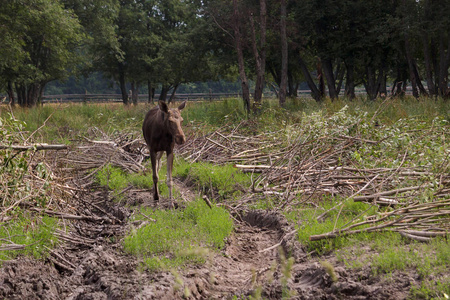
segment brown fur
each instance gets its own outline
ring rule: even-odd
[[[167,184],[169,188],[169,196],[172,201],[172,187],[173,183],[172,179],[173,157],[173,151],[175,143],[182,144],[185,142],[185,136],[181,126],[183,119],[180,112],[186,105],[186,101],[179,105],[178,108],[173,109],[169,109],[166,103],[160,100],[158,105],[150,110],[146,115],[143,124],[143,135],[149,149],[152,167],[153,176],[154,192],[153,191],[155,201],[159,201],[159,196],[157,184],[158,180],[158,172],[160,168],[160,159],[164,151],[167,155]]]

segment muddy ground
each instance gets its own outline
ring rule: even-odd
[[[235,215],[235,229],[224,250],[219,253],[213,253],[205,265],[190,267],[174,272],[150,272],[139,268],[139,259],[122,252],[121,240],[131,226],[139,226],[139,224],[130,225],[126,219],[133,213],[124,202],[118,204],[107,199],[98,205],[103,211],[117,218],[116,224],[103,224],[86,220],[72,220],[68,226],[70,234],[63,236],[63,241],[45,260],[35,260],[28,258],[21,258],[3,263],[0,274],[0,299],[7,299],[154,299],[246,299],[250,296],[260,293],[264,299],[368,299],[405,299],[412,284],[417,283],[418,278],[414,271],[395,274],[389,279],[373,276],[369,266],[357,271],[346,268],[342,262],[338,262],[334,254],[319,256],[305,253],[301,245],[296,242],[293,227],[288,224],[282,216],[276,213],[263,211],[239,212]],[[153,205],[150,192],[143,191],[134,192],[130,190],[126,197],[128,204],[141,205]],[[337,282],[333,281],[320,262],[325,260],[332,264],[338,277]],[[180,182],[176,182],[182,196],[181,201],[189,201],[194,195]],[[295,260],[289,273],[283,271],[287,262],[280,257],[280,253],[289,253]],[[103,194],[108,198],[106,192],[96,191],[92,197],[98,199]],[[163,199],[159,205],[165,205]]]

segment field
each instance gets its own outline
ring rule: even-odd
[[[2,160],[0,171],[0,298],[11,299],[307,299],[448,299],[450,292],[450,146],[450,102],[431,99],[388,99],[374,101],[359,100],[317,103],[306,99],[290,100],[285,108],[279,108],[275,100],[266,102],[256,115],[246,116],[240,100],[230,99],[218,102],[190,103],[182,113],[187,143],[176,147],[174,170],[176,208],[170,207],[165,179],[165,164],[160,172],[160,202],[153,202],[151,169],[141,131],[142,122],[149,105],[124,107],[120,104],[52,104],[28,109],[0,107],[0,153]]]

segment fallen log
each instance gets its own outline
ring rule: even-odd
[[[68,149],[68,146],[63,144],[57,144],[53,145],[49,144],[33,144],[31,145],[0,145],[0,149],[10,149],[18,151],[37,150],[63,150]]]

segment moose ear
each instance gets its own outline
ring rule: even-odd
[[[167,106],[166,102],[160,100],[159,102],[159,106],[160,110],[161,110],[166,113],[168,113],[169,107],[168,109],[168,104]]]
[[[178,110],[181,110],[185,108],[186,104],[187,101],[185,101],[178,106]]]

